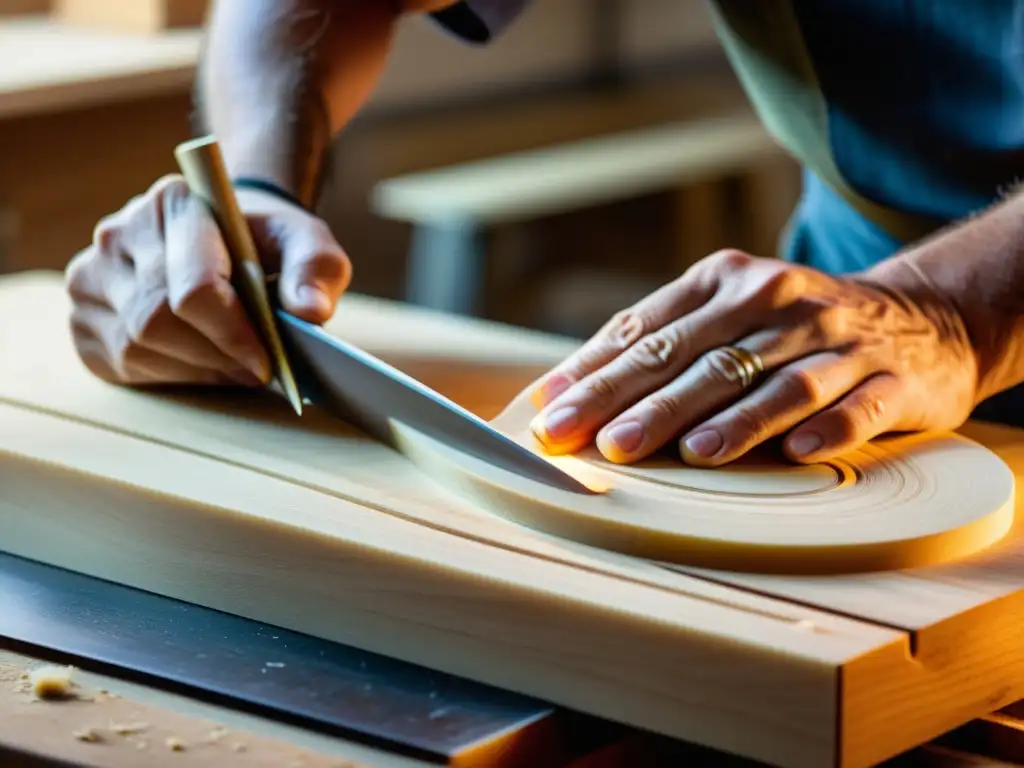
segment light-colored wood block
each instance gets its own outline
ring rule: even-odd
[[[0,119],[8,120],[22,116],[48,114],[142,97],[152,97],[175,92],[187,92],[191,87],[201,44],[201,33],[185,30],[154,37],[130,36],[62,26],[47,20],[27,18],[0,23]]]
[[[89,375],[73,355],[61,276],[25,274],[0,281],[0,323],[16,331],[0,337],[0,547],[15,554],[353,645],[550,700],[576,709],[781,766],[870,766],[1024,696],[1024,648],[1017,639],[1024,612],[1024,571],[1019,530],[991,549],[954,563],[898,572],[822,577],[740,575],[642,560],[526,528],[482,509],[438,475],[424,472],[398,453],[311,409],[300,421],[282,400],[254,393],[159,393],[109,386]],[[575,341],[426,312],[350,294],[329,328],[489,417],[538,374],[576,347]],[[1019,478],[1024,471],[1024,431],[974,425],[964,431],[991,449]]]
[[[59,23],[75,26],[87,27],[119,32],[150,34],[174,29],[199,27],[203,25],[210,0],[54,0],[53,16]]]
[[[383,217],[422,224],[461,216],[487,226],[571,211],[726,175],[774,157],[781,151],[757,118],[744,109],[738,113],[651,126],[590,139],[570,142],[382,180],[373,191],[372,206]]]

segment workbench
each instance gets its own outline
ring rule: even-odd
[[[588,717],[535,700],[354,649],[6,555],[0,554],[0,765],[79,766],[288,766],[298,768],[426,768],[436,765],[549,768],[663,768],[689,764],[755,768],[758,763]],[[886,763],[891,767],[960,768],[1024,764],[1024,706],[1013,706],[968,724]],[[35,696],[26,674],[55,665],[74,667],[70,697],[50,701]]]
[[[689,764],[753,764],[670,739],[581,711],[618,708],[579,699],[579,710],[476,681],[503,677],[499,652],[490,670],[482,660],[471,680],[382,656],[383,648],[353,647],[186,602],[82,574],[104,564],[85,557],[74,572],[9,554],[0,554],[0,743],[8,750],[78,765],[226,765],[509,766],[661,766]],[[402,305],[353,295],[344,300],[341,321],[351,318],[368,346],[393,358],[409,348],[409,327],[417,328],[416,359],[405,358],[406,371],[425,376],[453,345],[481,362],[474,377],[461,376],[451,362],[433,368],[435,385],[455,400],[474,390],[481,417],[493,415],[523,386],[523,380],[505,380],[497,360],[514,360],[520,376],[534,376],[531,365],[559,352],[570,341],[482,322],[472,323]],[[1013,707],[990,714],[971,702],[973,722],[951,721],[952,731],[894,760],[909,765],[1001,765],[996,759],[1024,762],[1024,726]],[[46,501],[53,489],[20,483],[20,489],[0,494],[8,539],[45,557],[56,549],[31,543],[18,530],[25,515],[49,516]],[[77,667],[70,697],[54,701],[36,699],[31,688],[31,672],[46,663]],[[55,275],[23,278],[14,294],[36,309],[54,308]],[[994,710],[1012,701],[1007,692],[1018,688],[1011,647],[1000,656],[1008,678],[977,688]],[[475,597],[469,593],[437,624],[470,620],[505,598],[493,590]],[[408,593],[422,605],[430,602],[430,589],[369,581],[368,572],[352,581],[351,594]],[[119,549],[128,552],[146,535],[142,527],[120,527]],[[872,694],[877,712],[889,711],[888,697],[905,698],[908,692],[890,687]],[[385,610],[378,599],[349,621],[375,621]],[[70,531],[81,552],[92,550],[89,527]],[[437,644],[463,642],[457,626],[435,634]],[[205,583],[224,594],[246,587],[227,580]],[[934,660],[939,670],[959,666],[952,653]],[[152,571],[182,568],[167,560],[149,562]],[[15,375],[33,360],[25,353],[12,363]],[[952,694],[961,684],[950,678],[949,687],[920,695]],[[761,747],[771,752],[771,732],[752,722],[762,732]],[[777,678],[798,668],[779,657]],[[622,668],[651,676],[634,658]],[[935,610],[934,601],[922,596],[919,611]],[[425,654],[445,658],[444,648],[424,648]],[[754,680],[747,694],[767,699]],[[521,631],[528,634],[541,625],[524,621]],[[902,731],[897,714],[888,735]],[[969,574],[947,579],[949,590]],[[201,537],[189,553],[203,554]],[[798,610],[801,596],[794,594],[790,610]],[[1018,433],[999,432],[1008,444]],[[541,613],[550,626],[561,618]],[[133,511],[113,510],[124,521]],[[906,729],[921,728],[920,720],[906,723]],[[61,356],[59,343],[44,347]],[[944,653],[937,640],[929,654]],[[488,352],[495,367],[488,380]],[[860,732],[843,732],[863,743]],[[775,739],[790,738],[779,728]],[[145,519],[159,527],[155,514]]]

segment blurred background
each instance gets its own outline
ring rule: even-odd
[[[607,318],[717,248],[732,246],[770,257],[800,190],[799,170],[764,134],[725,60],[702,0],[538,0],[498,43],[481,48],[460,44],[425,18],[409,18],[401,27],[391,63],[371,103],[335,144],[330,179],[319,208],[355,264],[354,291],[576,336],[590,335]],[[175,167],[172,149],[189,135],[190,89],[200,43],[205,0],[0,0],[0,272],[60,268],[90,240],[95,223]]]

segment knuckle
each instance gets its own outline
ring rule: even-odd
[[[88,271],[95,260],[95,251],[90,247],[78,253],[69,261],[65,268],[64,275],[65,288],[73,299],[81,296],[85,289]]]
[[[762,279],[761,284],[755,292],[755,300],[759,305],[774,309],[779,309],[789,306],[799,299],[804,294],[806,287],[806,281],[802,272],[788,265],[781,268],[775,269]]]
[[[834,411],[832,420],[834,424],[832,431],[840,443],[847,443],[855,441],[862,428],[861,408],[854,403],[849,403],[839,407]]]
[[[824,385],[818,377],[807,371],[798,369],[781,371],[777,376],[779,386],[787,399],[802,404],[817,404],[823,402],[825,396]]]
[[[129,383],[140,379],[140,372],[145,370],[149,361],[149,354],[143,346],[127,339],[120,349],[120,353],[114,360],[114,369],[122,381]]]
[[[731,420],[731,426],[730,431],[741,438],[736,442],[749,443],[758,443],[769,437],[769,423],[763,412],[757,408],[745,406],[738,406]]]
[[[678,358],[679,353],[678,344],[678,334],[670,328],[664,328],[657,332],[648,335],[642,338],[630,349],[630,362],[638,368],[648,371],[655,372],[662,371],[672,366],[673,360]]]
[[[143,344],[151,337],[160,318],[171,311],[167,301],[166,292],[158,289],[153,289],[144,293],[140,293],[127,309],[123,318],[124,327],[128,340],[136,344]]]
[[[646,322],[642,315],[631,308],[619,312],[614,315],[606,326],[602,335],[603,342],[617,350],[626,350],[647,334]]]
[[[646,407],[653,417],[652,421],[656,424],[682,424],[687,415],[686,410],[681,399],[669,396],[653,396],[647,399]]]
[[[193,196],[184,181],[170,180],[152,196],[155,201],[159,214],[165,222],[175,220],[191,214],[199,214],[204,211],[198,199]]]
[[[110,255],[118,250],[122,228],[120,217],[115,214],[102,217],[93,229],[92,242],[99,253],[106,255]]]
[[[75,351],[80,361],[91,374],[102,380],[115,383],[123,379],[123,373],[111,358],[111,353],[91,319],[92,314],[75,309],[71,314],[69,320],[70,334]]]
[[[584,388],[587,399],[592,401],[599,407],[615,401],[620,390],[620,386],[615,378],[604,375],[593,375],[584,380]]]
[[[849,319],[848,314],[843,308],[834,305],[822,308],[817,313],[813,322],[814,330],[818,343],[825,343],[832,342],[846,338],[848,334]]]
[[[735,273],[743,270],[750,266],[754,259],[752,255],[737,249],[730,248],[720,250],[711,254],[708,258],[709,265],[713,266],[716,271],[725,274]]]
[[[89,316],[76,307],[71,310],[69,321],[71,335],[77,349],[81,353],[86,344],[94,342],[96,338],[96,334],[92,324],[89,320]]]
[[[734,386],[739,382],[735,362],[727,353],[720,349],[713,349],[703,355],[702,361],[707,377],[716,383]]]
[[[215,276],[209,273],[198,273],[175,284],[168,292],[167,299],[169,308],[175,315],[184,319],[193,318],[205,313],[211,305],[223,304],[223,300],[215,280]]]
[[[865,425],[872,425],[881,421],[885,414],[885,405],[883,400],[876,395],[870,394],[858,398],[856,402],[856,409],[861,418],[861,422]]]
[[[165,174],[156,180],[147,191],[145,197],[178,197],[187,198],[190,194],[188,184],[182,175],[178,174]]]

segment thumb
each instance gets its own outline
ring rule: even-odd
[[[352,274],[351,262],[324,222],[312,216],[282,232],[278,242],[281,258],[279,285],[281,306],[288,312],[311,323],[322,324],[332,317],[337,302],[350,283]]]

